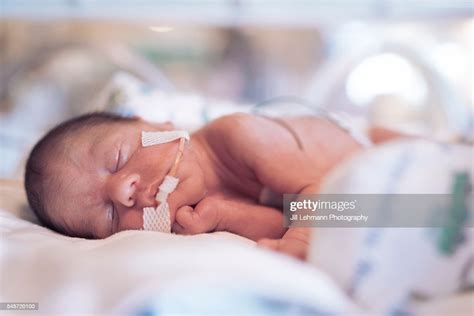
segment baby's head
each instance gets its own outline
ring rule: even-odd
[[[141,141],[141,131],[164,131],[174,129],[170,123],[154,124],[135,118],[127,118],[107,113],[92,113],[65,122],[52,129],[34,147],[27,162],[25,176],[25,187],[30,205],[42,224],[56,231],[71,236],[90,238],[103,238],[123,230],[143,228],[143,207],[158,206],[155,197],[159,186],[170,170],[178,150],[178,141],[143,148]],[[196,154],[199,148],[196,142],[185,147],[183,158],[179,165],[176,176],[180,181],[192,184],[185,186],[185,191],[179,184],[174,194],[176,197],[170,203],[170,217],[172,224],[177,209],[183,206],[196,204],[205,194],[204,176]]]

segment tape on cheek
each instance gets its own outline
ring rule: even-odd
[[[171,231],[171,219],[169,207],[167,200],[169,194],[175,190],[179,182],[179,179],[171,176],[166,176],[162,184],[160,185],[159,190],[155,198],[160,203],[157,208],[147,207],[143,209],[143,229],[146,230],[156,231],[170,233]]]
[[[142,146],[145,147],[162,144],[170,142],[182,138],[188,141],[190,137],[188,132],[183,130],[175,130],[171,131],[166,131],[150,132],[142,131],[142,136],[141,138],[142,142]]]
[[[161,204],[156,208],[151,207],[147,207],[143,209],[143,230],[162,232],[167,233],[171,233],[171,224],[169,207],[167,202]]]

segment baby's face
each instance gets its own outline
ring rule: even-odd
[[[46,184],[47,192],[45,204],[51,217],[73,235],[86,236],[90,235],[96,238],[104,238],[122,230],[139,229],[143,228],[143,207],[158,206],[155,197],[159,187],[172,165],[178,150],[179,141],[148,147],[141,147],[141,132],[171,129],[171,126],[152,124],[142,121],[127,123],[110,123],[88,128],[69,137],[61,152],[51,157],[47,169],[52,176]],[[205,194],[204,176],[196,157],[197,146],[192,140],[185,148],[182,160],[178,168],[177,176],[182,182],[193,183],[184,193],[180,184],[170,196],[169,202],[172,224],[174,221],[176,210],[183,206],[196,204]]]

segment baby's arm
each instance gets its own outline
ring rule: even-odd
[[[173,226],[173,231],[180,234],[194,234],[215,231],[226,231],[234,233],[256,241],[262,238],[281,238],[286,230],[283,225],[283,216],[281,212],[273,208],[259,205],[249,200],[238,198],[225,198],[224,197],[206,197],[193,208],[189,206],[185,206],[179,209],[176,214],[176,220]]]
[[[209,125],[207,137],[210,143],[219,145],[214,150],[222,157],[232,157],[236,160],[231,164],[240,170],[234,170],[235,174],[244,173],[243,170],[254,175],[259,183],[275,192],[281,193],[315,193],[320,179],[327,166],[324,155],[324,148],[311,144],[309,152],[301,149],[293,136],[286,128],[267,119],[242,114],[225,117],[215,121]],[[226,230],[256,240],[263,238],[280,238],[286,230],[283,226],[283,217],[281,211],[249,201],[226,199],[216,201],[204,199],[194,209],[188,206],[179,209],[176,215],[176,222],[173,228],[174,232],[189,234],[219,230]]]
[[[295,194],[316,194],[319,189],[320,180],[326,173],[331,162],[326,159],[324,149],[312,144],[310,148],[300,148],[294,138],[289,131],[268,120],[243,116],[228,119],[237,121],[227,125],[237,127],[218,134],[226,137],[229,150],[234,157],[241,157],[243,164],[249,167],[262,185],[267,187],[274,192]],[[259,245],[275,250],[283,252],[298,258],[305,259],[307,252],[310,238],[311,228],[289,228],[282,238],[264,238],[259,241]]]

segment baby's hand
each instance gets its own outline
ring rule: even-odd
[[[217,206],[218,206],[219,200],[212,198],[204,198],[193,208],[190,206],[183,206],[177,210],[175,220],[172,227],[173,232],[180,234],[187,235],[203,233],[214,231],[217,227],[220,221],[220,218]]]
[[[288,229],[283,238],[279,239],[271,239],[265,238],[258,241],[258,246],[281,252],[299,259],[304,260],[307,258],[308,251],[310,238],[311,229],[304,227],[294,227]]]

